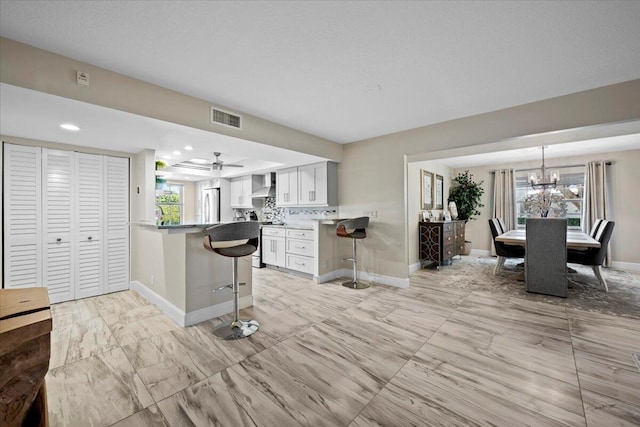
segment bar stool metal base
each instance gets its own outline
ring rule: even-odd
[[[357,281],[349,280],[350,281],[342,282],[342,286],[353,289],[365,289],[370,287],[370,285],[366,283],[361,281]]]
[[[214,328],[213,334],[220,338],[227,340],[245,338],[257,332],[259,328],[259,323],[255,320],[229,320],[221,324]]]

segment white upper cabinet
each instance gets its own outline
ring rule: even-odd
[[[328,205],[327,170],[327,162],[298,167],[299,187],[299,205]]]
[[[278,195],[277,204],[280,206],[337,206],[338,201],[337,192],[337,164],[330,162],[320,163],[291,168],[278,171],[277,191]],[[285,196],[290,193],[295,189],[297,189],[297,197],[287,197]]]
[[[231,178],[230,187],[230,206],[233,208],[253,208],[253,200],[251,196],[253,192],[259,189],[260,185],[260,176],[248,175],[241,177]]]
[[[276,190],[277,194],[276,203],[279,206],[294,206],[298,204],[298,170],[297,166],[292,168],[282,169],[277,171],[276,176]]]
[[[42,149],[38,147],[21,146],[9,144],[4,144],[4,202],[3,226],[4,236],[4,288],[14,288],[43,286],[42,277],[42,254],[41,250],[42,236],[42,182],[41,178],[42,164]]]

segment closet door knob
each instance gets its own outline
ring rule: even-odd
[[[57,238],[56,240],[57,242],[61,242],[63,240],[61,238]]]
[[[90,236],[89,235],[88,240],[92,240],[92,237]]]

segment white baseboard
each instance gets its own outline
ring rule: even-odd
[[[185,312],[140,282],[135,280],[130,282],[130,289],[135,291],[138,293],[149,302],[155,305],[168,317],[178,325],[184,327],[185,325]]]
[[[338,269],[321,275],[319,276],[314,276],[314,281],[319,284],[329,282],[338,278],[342,276],[342,269]]]
[[[398,287],[405,288],[409,286],[409,279],[403,279],[395,277],[380,275],[363,271],[358,271],[358,278],[366,281]],[[314,278],[317,283],[324,283],[343,277],[352,277],[352,269],[346,268],[338,269]]]
[[[611,266],[611,267],[624,270],[636,271],[640,271],[640,263],[621,262],[617,261],[612,261]]]
[[[201,309],[186,313],[184,326],[189,326],[224,315],[234,312],[233,300],[207,307]],[[239,298],[239,308],[242,309],[253,306],[253,299],[252,294],[244,297]]]
[[[186,313],[164,298],[138,281],[131,281],[130,289],[136,291],[144,298],[151,303],[155,305],[168,317],[178,325],[182,327],[189,326],[227,314],[232,313],[234,309],[233,305],[233,301],[229,301]],[[252,306],[254,298],[250,295],[239,299],[239,305],[241,309]]]
[[[387,285],[396,287],[405,288],[409,288],[409,278],[404,279],[395,277],[376,274],[363,271],[358,271],[358,278],[364,281]],[[324,283],[342,277],[352,277],[352,269],[347,268],[343,268],[325,274],[318,277],[316,281],[318,283]]]
[[[412,264],[409,265],[409,274],[411,274],[421,269],[421,263],[419,262],[416,263]]]

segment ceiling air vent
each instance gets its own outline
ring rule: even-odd
[[[217,124],[223,125],[237,129],[241,129],[241,116],[237,115],[215,108],[212,105],[211,110],[211,122]]]

